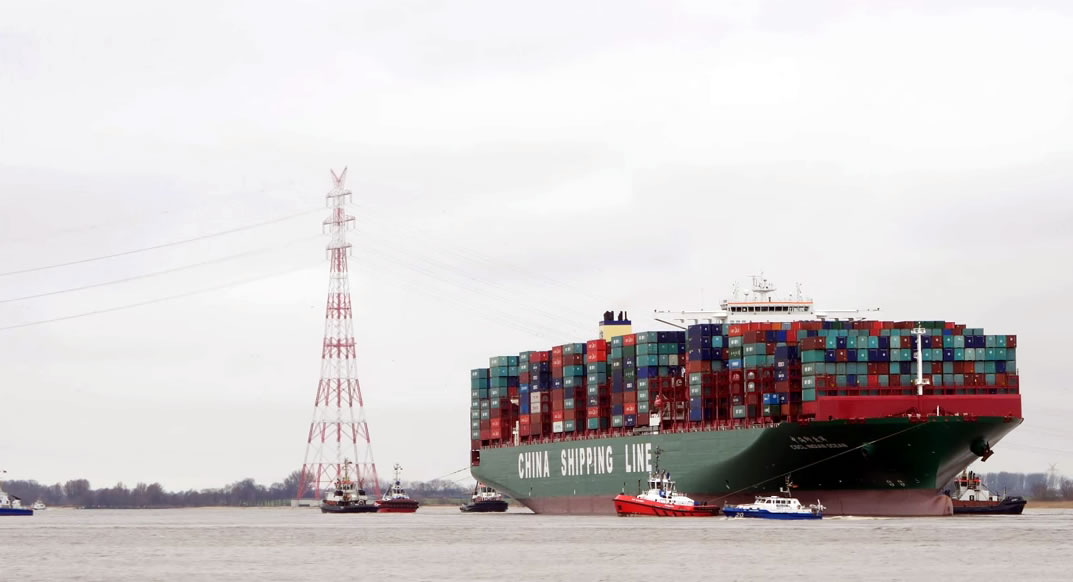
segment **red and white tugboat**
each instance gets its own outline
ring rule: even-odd
[[[380,513],[389,513],[393,512],[402,513],[406,513],[415,512],[418,508],[419,502],[410,498],[401,486],[399,475],[402,469],[401,465],[396,463],[394,466],[394,480],[391,486],[384,494],[381,500],[376,502]]]
[[[379,511],[378,505],[369,500],[366,493],[362,487],[355,487],[355,483],[349,478],[349,468],[352,463],[346,458],[343,465],[343,473],[334,483],[334,490],[327,492],[321,502],[320,506],[322,513],[370,513]]]
[[[615,510],[619,516],[631,516],[635,515],[669,517],[710,517],[718,515],[720,510],[718,506],[695,501],[685,495],[678,492],[669,472],[658,468],[658,459],[661,449],[656,449],[653,469],[649,477],[647,491],[636,496],[623,494],[617,495],[614,499]]]

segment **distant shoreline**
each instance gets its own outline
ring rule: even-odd
[[[1073,509],[1073,500],[1033,500],[1029,499],[1026,505],[1026,509],[1039,508]]]

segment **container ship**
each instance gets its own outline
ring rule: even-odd
[[[749,502],[759,495],[775,495],[789,476],[796,485],[795,497],[821,500],[828,515],[919,516],[952,514],[951,500],[939,490],[977,458],[986,461],[997,442],[1022,422],[1014,335],[988,335],[982,329],[945,321],[880,321],[852,312],[819,312],[799,294],[783,301],[773,298],[774,285],[754,276],[751,292],[722,302],[718,311],[663,313],[656,319],[678,330],[634,333],[628,314],[607,312],[599,323],[599,339],[490,358],[488,367],[471,370],[471,473],[475,479],[506,493],[538,514],[614,514],[614,495],[639,491],[652,468],[654,450],[661,450],[660,467],[672,467],[679,489],[700,501],[720,504]]]

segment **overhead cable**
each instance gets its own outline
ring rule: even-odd
[[[264,253],[270,251],[275,251],[293,244],[321,237],[321,234],[292,240],[283,244],[236,254],[182,266],[96,283],[81,286],[10,298],[0,299],[0,304],[15,302],[45,297],[107,286],[191,269]]]
[[[0,273],[0,277],[22,274],[81,264],[144,252],[188,243],[207,239],[281,222],[316,212],[322,212],[322,209],[304,211],[264,221],[175,241],[121,252],[65,262]]]
[[[4,331],[85,317],[124,310],[168,301],[216,291],[276,277],[310,268],[312,264],[255,277],[252,277],[214,286],[140,302],[71,315],[41,320],[32,321],[8,326],[0,327],[0,331]]]

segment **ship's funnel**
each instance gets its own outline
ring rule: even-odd
[[[632,324],[625,311],[621,311],[616,314],[614,311],[608,311],[604,313],[603,319],[599,324],[599,337],[603,340],[608,341],[615,337],[632,334]]]

